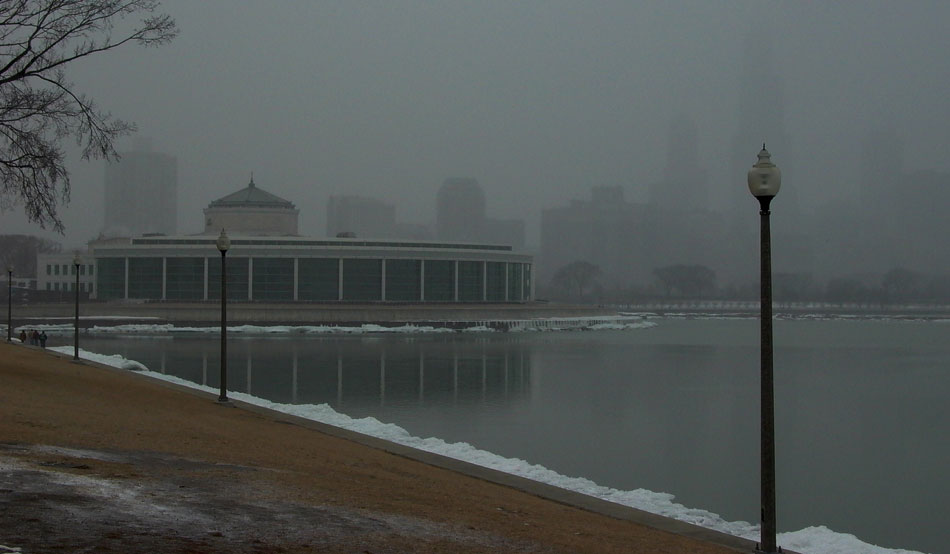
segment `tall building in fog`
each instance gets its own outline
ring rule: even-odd
[[[664,211],[677,212],[695,212],[709,209],[707,173],[700,165],[698,147],[698,131],[695,123],[690,117],[678,116],[671,124],[667,153],[667,159],[663,180],[650,187],[650,203]]]
[[[121,152],[119,161],[105,164],[104,211],[103,234],[107,236],[130,236],[150,233],[175,234],[177,230],[177,159],[167,154],[152,151],[149,141],[139,141],[131,151]]]
[[[439,240],[452,241],[475,241],[512,246],[517,249],[523,249],[525,242],[525,228],[524,221],[520,219],[500,219],[488,217],[486,211],[486,200],[485,195],[477,180],[470,178],[449,178],[444,181],[437,194],[436,235]]]
[[[775,62],[771,40],[764,32],[752,32],[742,41],[741,64],[737,94],[736,116],[737,125],[733,139],[731,164],[725,185],[731,200],[727,204],[728,208],[745,221],[747,212],[756,208],[757,202],[749,193],[745,179],[747,172],[756,161],[756,155],[765,142],[772,155],[772,160],[782,169],[783,183],[781,198],[773,208],[789,215],[798,211],[798,195],[795,189],[802,184],[794,182],[794,163],[791,143],[785,125],[784,89],[781,76]],[[757,218],[751,217],[752,224],[757,226]]]
[[[590,200],[573,200],[569,205],[542,210],[541,219],[541,253],[539,277],[541,283],[547,283],[559,268],[576,261],[586,261],[599,267],[603,276],[603,284],[607,286],[628,286],[634,283],[641,283],[648,278],[653,266],[643,260],[652,249],[645,233],[647,226],[647,207],[625,201],[623,188],[619,186],[601,186],[592,188]]]
[[[878,214],[889,207],[903,195],[900,185],[904,171],[903,155],[904,145],[892,123],[874,127],[864,139],[861,146],[860,189],[856,195],[862,204],[864,209],[874,214]]]
[[[436,226],[438,240],[457,241],[479,241],[483,236],[486,223],[486,202],[484,193],[477,180],[470,178],[446,178],[437,193],[437,203]]]
[[[353,195],[331,195],[327,204],[326,231],[329,237],[351,233],[358,237],[365,238],[392,238],[396,235],[395,206],[377,199]]]
[[[814,214],[803,212],[800,199],[805,196],[802,192],[809,184],[799,180],[794,149],[786,128],[784,87],[781,72],[781,64],[776,61],[769,35],[759,30],[748,34],[742,42],[741,65],[738,82],[736,113],[737,126],[733,138],[731,163],[721,193],[728,198],[725,215],[730,221],[727,237],[729,241],[723,255],[731,262],[723,266],[722,282],[753,283],[757,277],[759,249],[758,236],[759,204],[749,192],[746,182],[747,172],[757,160],[757,154],[765,143],[774,163],[781,168],[783,189],[771,207],[773,270],[777,273],[811,273],[815,265],[814,242],[809,218]]]

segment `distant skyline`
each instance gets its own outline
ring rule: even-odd
[[[671,125],[680,117],[694,121],[696,133],[696,165],[706,171],[709,207],[726,210],[763,140],[773,145],[773,158],[787,174],[782,197],[797,198],[805,216],[837,201],[864,203],[862,177],[867,174],[862,152],[866,138],[886,123],[903,146],[903,171],[950,172],[950,106],[945,97],[950,66],[950,38],[944,28],[950,6],[938,2],[829,4],[738,2],[601,2],[586,6],[567,1],[398,3],[294,2],[266,6],[252,1],[163,2],[164,9],[177,19],[182,35],[161,49],[115,51],[68,68],[70,78],[108,112],[137,123],[140,136],[153,138],[155,149],[179,160],[179,231],[200,232],[201,211],[209,202],[244,186],[252,172],[260,186],[298,204],[301,234],[320,236],[325,228],[326,202],[333,193],[372,196],[394,204],[398,221],[434,222],[436,192],[445,178],[458,175],[477,179],[485,192],[488,212],[500,218],[526,218],[528,245],[538,245],[540,211],[588,196],[592,186],[622,185],[629,201],[648,201],[651,187],[666,178]],[[1,214],[0,232],[38,234],[74,247],[97,235],[102,218],[103,164],[74,161],[72,203],[61,210],[66,236],[42,232],[15,208]],[[781,87],[782,112],[757,116],[743,70],[771,48],[771,62],[753,77]],[[741,127],[750,128],[745,166],[737,176],[736,161]],[[783,219],[781,197],[774,206],[776,227],[797,224]],[[780,122],[791,146],[780,147],[781,140],[768,136]],[[749,199],[749,219],[756,218],[754,201]],[[133,145],[131,137],[119,144],[121,151]]]

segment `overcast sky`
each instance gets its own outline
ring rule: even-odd
[[[795,152],[772,151],[773,160],[789,172],[782,189],[796,187],[803,210],[858,192],[860,143],[873,128],[892,124],[905,144],[905,167],[949,171],[950,4],[942,2],[595,1],[429,2],[165,0],[164,9],[176,18],[182,34],[171,44],[157,49],[129,47],[72,65],[68,71],[76,86],[118,117],[134,121],[158,149],[179,158],[179,230],[187,233],[201,230],[201,211],[210,201],[245,186],[252,172],[258,186],[297,203],[302,234],[323,236],[326,197],[340,193],[373,195],[396,204],[398,220],[432,222],[436,191],[446,176],[476,177],[486,192],[490,217],[526,217],[529,243],[537,243],[540,210],[586,196],[593,185],[624,185],[631,199],[646,199],[650,184],[663,178],[670,125],[678,116],[693,119],[700,138],[698,157],[709,175],[709,202],[714,208],[725,206],[729,187],[745,187],[743,174],[731,175],[732,146],[740,111],[743,49],[760,40],[771,43],[771,69],[762,75],[778,75],[784,98],[784,125]],[[58,238],[68,247],[94,237],[102,227],[102,163],[73,162],[73,203],[61,211],[68,235]],[[3,232],[42,233],[18,213],[3,213]],[[748,165],[754,163],[763,136],[748,146]]]

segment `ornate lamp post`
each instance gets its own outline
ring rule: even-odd
[[[8,273],[8,319],[7,323],[8,331],[7,341],[12,343],[12,281],[13,267],[9,265],[7,269]]]
[[[226,259],[226,255],[227,251],[230,247],[230,240],[223,228],[216,242],[217,249],[221,252],[221,333],[220,331],[221,345],[220,382],[220,393],[217,401],[220,403],[228,403],[227,390],[227,338],[226,334],[227,320],[226,312],[227,294]]]
[[[80,361],[79,352],[79,303],[80,281],[80,265],[82,264],[82,260],[78,252],[77,252],[73,260],[74,271],[76,276],[75,287],[75,307],[74,330],[74,356],[73,361],[76,362]]]
[[[781,184],[781,171],[770,161],[770,154],[763,143],[763,148],[758,154],[758,160],[748,172],[747,181],[750,192],[760,202],[761,247],[760,251],[761,263],[761,443],[761,541],[758,552],[771,553],[778,552],[776,542],[775,455],[772,320],[771,259],[769,204],[779,191]]]

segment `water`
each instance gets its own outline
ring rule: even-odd
[[[675,494],[679,503],[716,512],[729,520],[758,520],[759,321],[752,319],[658,319],[656,327],[640,330],[579,332],[231,338],[229,345],[229,388],[284,403],[325,403],[353,417],[370,416],[402,426],[412,434],[468,442],[481,449],[543,465],[565,475],[586,477],[617,489],[643,488]],[[947,553],[945,523],[948,518],[950,443],[945,432],[950,413],[950,323],[890,320],[779,320],[775,326],[775,368],[778,522],[782,532],[821,524],[881,546]],[[83,338],[83,349],[135,359],[154,369],[217,388],[219,343],[215,335],[187,338]]]

